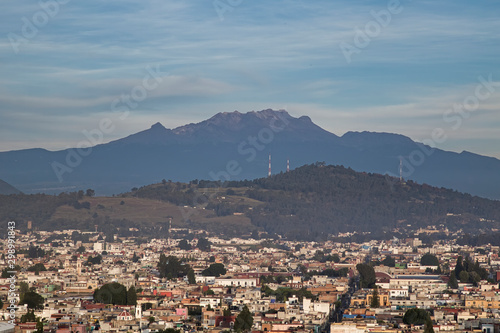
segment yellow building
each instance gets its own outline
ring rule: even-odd
[[[475,298],[466,298],[465,303],[465,307],[468,308],[473,308],[492,309],[500,309],[500,299],[495,299]]]

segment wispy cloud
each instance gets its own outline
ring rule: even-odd
[[[288,107],[294,115],[308,114],[319,125],[340,134],[349,130],[389,131],[405,134],[417,139],[441,124],[443,110],[473,89],[478,76],[491,74],[499,79],[500,21],[496,18],[500,5],[492,1],[482,4],[465,1],[401,1],[403,11],[347,65],[338,44],[353,39],[357,27],[361,28],[374,17],[369,13],[387,8],[387,1],[266,1],[262,0],[246,1],[229,12],[220,20],[210,1],[152,0],[70,1],[15,54],[7,37],[9,33],[22,34],[23,18],[30,20],[41,9],[38,3],[21,0],[14,6],[7,2],[0,3],[0,56],[3,65],[0,69],[0,120],[2,131],[0,151],[26,144],[33,138],[31,146],[56,146],[78,136],[81,130],[109,111],[109,104],[119,95],[127,92],[142,80],[146,65],[159,64],[168,75],[161,86],[150,93],[148,97],[116,131],[116,135],[129,134],[160,120],[175,123],[202,121],[220,111],[242,111]],[[448,145],[464,146],[467,138],[482,145],[500,158],[498,139],[490,124],[498,124],[498,98],[494,97],[484,102],[463,128],[450,134]]]

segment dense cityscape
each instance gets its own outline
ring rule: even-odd
[[[425,245],[418,237],[361,243],[347,242],[301,242],[276,239],[223,239],[195,230],[171,229],[172,236],[165,239],[130,237],[74,230],[51,232],[31,230],[31,222],[27,233],[15,233],[15,267],[8,267],[8,239],[3,240],[1,296],[3,304],[3,320],[15,322],[18,332],[217,332],[240,331],[271,332],[397,332],[415,331],[497,332],[500,325],[500,262],[498,246],[459,246],[453,241],[440,241]],[[15,304],[9,294],[12,279],[17,280]],[[418,235],[433,234],[444,230],[430,228],[419,231]],[[339,234],[337,240],[350,234]],[[175,234],[184,234],[182,239]]]

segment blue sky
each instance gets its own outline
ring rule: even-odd
[[[285,109],[293,116],[309,115],[317,125],[339,135],[349,131],[371,131],[400,133],[418,141],[428,141],[436,128],[445,133],[447,139],[434,143],[437,147],[458,152],[465,150],[500,158],[500,4],[496,1],[419,1],[243,0],[85,0],[42,0],[45,10],[38,1],[17,0],[0,2],[0,151],[39,147],[56,150],[75,146],[85,138],[82,132],[99,128],[100,120],[110,118],[114,129],[104,135],[104,141],[110,141],[147,128],[158,121],[170,128],[206,119],[219,112]],[[128,116],[113,111],[112,102],[142,87],[144,78],[149,75],[147,68],[160,70],[162,74],[154,88],[147,91],[147,97],[130,107]],[[376,21],[373,13],[390,13],[383,21]],[[460,114],[453,106],[467,104],[469,109]],[[348,60],[342,50],[347,45],[354,51]],[[487,89],[479,78],[491,82]]]

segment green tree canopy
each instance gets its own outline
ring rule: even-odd
[[[38,263],[34,265],[29,267],[28,270],[29,271],[39,273],[37,272],[43,271],[47,271],[47,270],[43,263]]]
[[[45,256],[45,251],[41,248],[38,246],[36,246],[30,245],[28,252],[29,259],[30,258],[40,258]]]
[[[195,276],[194,271],[193,269],[190,269],[187,274],[188,282],[188,283],[192,285],[195,284],[196,284],[196,280]]]
[[[437,257],[436,256],[429,253],[427,253],[423,255],[420,261],[420,264],[424,266],[439,266],[439,261]]]
[[[395,267],[396,261],[395,263],[395,259],[390,256],[386,256],[386,257],[381,263],[385,266],[391,267]]]
[[[191,246],[187,240],[184,239],[180,241],[178,245],[179,249],[184,250],[190,250],[191,248]]]
[[[87,260],[87,263],[92,264],[90,265],[97,264],[101,264],[102,262],[102,256],[99,254],[94,257],[90,256],[89,256]]]
[[[100,288],[96,289],[93,295],[94,301],[101,303],[107,304],[120,305],[127,305],[127,290],[125,286],[116,282],[112,282],[114,283],[109,283],[104,285]]]
[[[31,309],[39,310],[43,309],[44,299],[42,296],[37,293],[33,291],[29,291],[25,293],[24,294],[19,304],[22,305],[27,304],[28,308]]]
[[[211,243],[205,238],[203,237],[199,239],[197,244],[198,250],[199,248],[202,252],[203,251],[209,252],[211,248]]]
[[[128,289],[127,294],[127,305],[137,305],[137,294],[134,286],[132,286]]]
[[[236,318],[234,325],[234,329],[238,332],[246,332],[251,330],[253,323],[253,317],[249,310],[247,306],[245,305],[243,309],[240,313]]]
[[[403,318],[403,322],[408,325],[423,325],[430,321],[430,313],[423,309],[413,308],[406,311],[404,316]]]
[[[225,274],[227,270],[225,269],[224,264],[220,263],[215,263],[213,264],[212,264],[206,269],[202,271],[202,275],[205,276],[213,276],[218,277]]]
[[[455,271],[451,271],[448,283],[449,288],[456,289],[458,288],[458,282],[455,273]]]
[[[183,264],[181,262],[176,256],[168,256],[168,257],[161,253],[160,258],[157,266],[160,273],[160,277],[165,277],[168,279],[174,279],[185,276],[188,272],[191,269],[189,265]]]
[[[360,279],[361,287],[364,288],[371,288],[375,285],[376,279],[375,271],[374,271],[373,267],[367,264],[360,264],[356,265],[356,269],[357,269],[360,275]]]
[[[372,299],[370,305],[371,308],[376,308],[380,307],[380,300],[378,292],[378,288],[375,286],[373,289],[372,295]]]
[[[460,282],[465,283],[467,283],[469,280],[469,273],[466,271],[461,271],[459,275]]]

